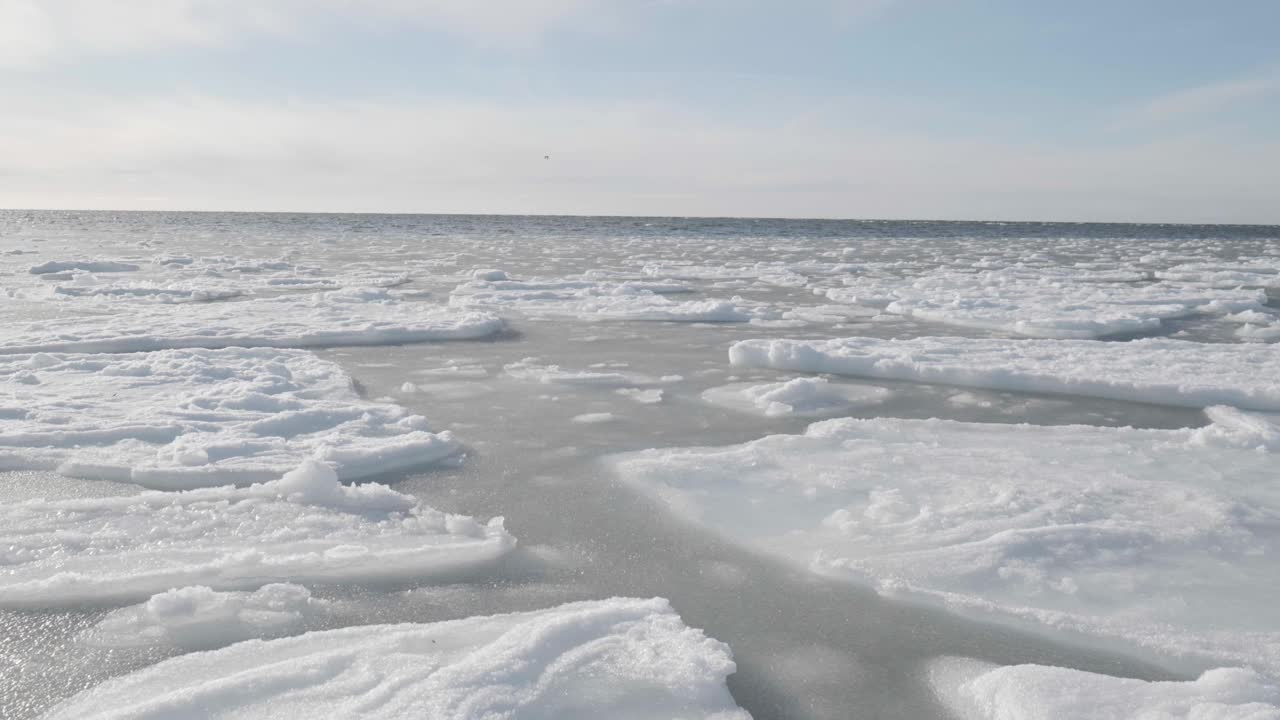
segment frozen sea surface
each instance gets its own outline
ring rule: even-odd
[[[196,703],[228,716],[426,712],[448,717],[737,717],[776,718],[1275,717],[1280,641],[1275,634],[1276,475],[1280,228],[725,220],[0,212],[0,463],[0,718],[182,715]]]

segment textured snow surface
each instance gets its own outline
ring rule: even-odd
[[[939,699],[961,720],[1280,720],[1280,685],[1248,669],[1223,668],[1206,671],[1195,680],[1154,682],[1108,676],[1065,668],[1034,665],[998,666],[964,658],[941,658],[930,663],[929,676]]]
[[[1143,276],[1017,267],[977,272],[940,271],[909,281],[857,277],[847,280],[848,286],[825,291],[831,300],[883,308],[885,312],[940,323],[1046,338],[1093,338],[1120,333],[1150,332],[1160,328],[1164,320],[1206,312],[1221,313],[1260,307],[1266,302],[1266,292],[1256,289],[1219,290],[1162,283],[1146,284],[1131,282]]]
[[[494,334],[505,327],[501,319],[487,312],[457,312],[417,302],[398,300],[385,289],[352,289],[302,295],[291,295],[240,302],[193,303],[183,305],[180,310],[150,303],[133,303],[123,308],[113,305],[107,314],[86,313],[67,317],[15,325],[0,335],[0,354],[43,352],[81,352],[102,353],[148,351],[172,348],[268,347],[295,348],[340,345],[378,345],[440,340],[474,339]]]
[[[862,337],[821,340],[746,340],[730,347],[729,360],[737,366],[938,383],[1001,390],[1080,395],[1121,400],[1194,407],[1224,404],[1256,410],[1280,410],[1280,350],[1270,345],[1202,343],[1168,339],[1147,339],[1124,342],[1077,340],[1018,340],[927,337],[899,340]]]
[[[681,515],[751,547],[780,556],[819,573],[868,583],[887,593],[917,594],[958,608],[1075,632],[1120,639],[1173,654],[1259,664],[1280,671],[1280,615],[1273,598],[1280,571],[1272,559],[1280,552],[1280,489],[1274,481],[1280,462],[1280,430],[1276,418],[1213,407],[1209,427],[1172,430],[966,423],[940,420],[844,419],[815,423],[802,435],[777,435],[730,447],[643,451],[619,456],[612,462],[623,479],[660,500]]]
[[[703,400],[735,410],[772,417],[833,414],[850,408],[871,406],[882,403],[893,394],[889,390],[873,386],[833,384],[824,378],[797,378],[789,381],[755,385],[747,383],[730,385],[709,389],[702,394]]]
[[[0,382],[8,389],[0,398],[0,468],[54,470],[69,476],[127,481],[162,490],[273,480],[310,456],[330,463],[344,480],[450,458],[460,451],[450,432],[429,433],[425,419],[394,405],[368,402],[357,395],[348,376],[336,365],[305,351],[230,348],[217,350],[178,350],[122,354],[40,354],[0,356]]]
[[[583,370],[566,369],[554,364],[541,364],[537,358],[530,357],[504,366],[505,374],[515,379],[551,385],[574,385],[612,387],[627,387],[651,385],[678,380],[678,376],[656,378],[624,370],[626,364],[621,362],[622,368],[602,368]]]
[[[190,650],[214,648],[247,639],[287,634],[299,628],[309,618],[323,613],[324,602],[312,598],[306,587],[287,583],[272,583],[253,591],[216,591],[203,585],[178,588],[154,595],[146,602],[111,612],[88,632],[84,640],[92,644],[110,647],[167,646]]]
[[[450,296],[450,305],[457,308],[501,311],[513,310],[532,317],[572,317],[585,320],[621,320],[687,322],[746,322],[762,313],[754,304],[737,298],[730,300],[673,300],[665,295],[690,292],[690,288],[679,284],[636,281],[615,282],[596,280],[550,279],[514,280],[503,279],[487,280],[478,278],[458,286]]]
[[[33,500],[0,506],[0,607],[41,608],[138,599],[185,585],[203,585],[215,589],[253,589],[272,582],[347,582],[427,579],[485,563],[511,550],[515,543],[498,517],[483,525],[468,516],[444,514],[380,484],[342,486],[329,466],[309,459],[281,479],[244,488],[222,487],[179,492],[146,492],[138,495],[55,501]]]
[[[736,669],[727,646],[685,626],[665,600],[615,599],[571,604],[540,611],[427,624],[376,625],[309,633],[293,638],[239,643],[221,650],[178,657],[90,689],[53,710],[47,717],[80,720],[119,718],[360,718],[541,719],[545,720],[670,718],[718,720],[745,720],[750,716],[736,707],[725,686],[725,678]]]

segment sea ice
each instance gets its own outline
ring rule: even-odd
[[[141,267],[135,264],[104,260],[72,260],[70,261],[49,261],[30,268],[29,273],[34,275],[55,274],[77,271],[96,273],[113,273],[138,271]]]
[[[289,634],[303,627],[308,619],[323,614],[325,603],[314,598],[304,586],[287,583],[272,583],[253,591],[216,591],[206,586],[191,586],[174,589],[154,595],[144,603],[112,611],[83,636],[84,642],[109,647],[166,646],[190,650],[210,649],[249,639]]]
[[[1265,292],[1257,289],[1228,289],[1191,288],[1169,283],[1143,284],[1108,282],[1112,277],[1098,277],[1088,272],[1015,267],[974,273],[942,270],[911,280],[891,280],[854,276],[847,287],[827,289],[826,294],[832,300],[883,308],[886,312],[934,322],[1045,338],[1086,339],[1121,333],[1151,332],[1161,327],[1162,321],[1204,312],[1225,313],[1263,306],[1267,300]]]
[[[629,398],[640,404],[656,404],[662,402],[664,391],[660,389],[620,388],[614,391],[618,394]]]
[[[55,470],[67,476],[132,482],[155,489],[180,489],[236,483],[258,482],[276,478],[310,456],[330,463],[344,480],[434,462],[456,455],[461,448],[449,432],[430,433],[424,418],[395,405],[366,401],[355,392],[350,378],[336,365],[305,351],[228,348],[217,350],[176,350],[127,354],[41,354],[0,356],[0,378],[10,389],[0,400],[0,468],[11,470]]]
[[[201,585],[216,590],[246,590],[277,582],[311,583],[419,581],[474,568],[507,553],[516,545],[498,516],[484,525],[467,516],[444,514],[381,484],[342,485],[328,465],[308,460],[280,479],[243,488],[221,487],[179,492],[145,492],[138,495],[52,501],[36,500],[0,505],[0,607],[41,609],[140,599],[182,586]]]
[[[665,378],[655,378],[636,373],[618,371],[582,370],[570,370],[554,364],[542,364],[536,357],[527,357],[517,362],[504,365],[504,371],[508,376],[520,380],[552,385],[615,387],[624,386],[628,387],[658,384],[669,380]]]
[[[821,415],[883,403],[893,393],[885,388],[863,385],[833,384],[824,378],[798,378],[777,383],[760,384],[740,383],[709,389],[702,394],[703,399],[711,403],[743,412],[763,415],[767,417]]]
[[[924,337],[904,340],[852,337],[826,340],[749,340],[735,343],[728,352],[731,363],[740,366],[948,384],[998,390],[1079,395],[1149,403],[1195,407],[1223,404],[1258,410],[1280,410],[1280,355],[1273,346],[1261,345],[1201,343],[1169,339],[1147,339],[1131,341],[969,339],[952,337]]]
[[[727,646],[685,625],[665,600],[614,599],[570,604],[538,611],[425,624],[376,625],[307,633],[293,638],[243,642],[220,650],[177,657],[92,688],[52,709],[47,719],[90,720],[198,717],[207,718],[357,718],[369,720],[413,717],[488,720],[510,718],[639,720],[643,718],[681,718],[707,720],[750,720],[747,714],[736,707],[724,681],[736,669]]]
[[[17,324],[0,332],[0,354],[47,352],[81,352],[104,353],[151,351],[170,348],[272,347],[297,348],[338,345],[378,345],[440,340],[471,339],[491,335],[505,328],[501,319],[487,312],[459,312],[423,303],[396,300],[383,289],[354,289],[304,295],[290,295],[243,302],[198,303],[183,305],[180,312],[162,305],[134,304],[107,314],[88,314]]]
[[[1280,672],[1280,613],[1274,601],[1280,570],[1271,559],[1280,553],[1280,491],[1274,483],[1280,432],[1274,417],[1212,407],[1210,426],[1175,430],[968,423],[938,420],[844,419],[815,423],[802,435],[775,435],[737,446],[643,451],[617,456],[612,463],[622,478],[683,516],[755,549],[775,554],[820,573],[867,583],[889,593],[913,594],[968,611],[1143,645],[1171,654],[1257,664]]]
[[[614,282],[587,280],[474,280],[456,287],[450,298],[449,306],[462,309],[513,310],[531,317],[573,317],[586,320],[621,320],[687,322],[747,322],[761,312],[742,299],[673,301],[666,294],[690,292],[690,288],[682,285],[634,281]]]
[[[928,669],[931,683],[940,700],[961,720],[1100,720],[1104,719],[1163,720],[1280,720],[1280,685],[1249,669],[1222,668],[1206,671],[1195,680],[1153,682],[1111,676],[1058,667],[1034,665],[997,666],[975,660],[946,657],[931,662]]]

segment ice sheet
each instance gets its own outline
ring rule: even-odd
[[[789,381],[762,384],[736,383],[703,391],[702,398],[708,402],[739,411],[771,417],[833,414],[850,408],[872,406],[882,403],[892,395],[891,391],[876,386],[831,383],[824,378],[797,378]]]
[[[174,589],[154,595],[146,602],[110,612],[80,639],[93,645],[120,648],[151,646],[162,646],[189,650],[212,649],[248,639],[279,636],[296,632],[311,618],[320,616],[325,612],[326,602],[313,598],[306,587],[289,583],[272,583],[253,591],[216,591],[206,586],[191,586]]]
[[[1163,321],[1200,313],[1224,313],[1259,307],[1267,302],[1265,291],[1254,289],[1211,289],[1164,283],[1113,282],[1115,275],[1058,269],[1013,267],[976,272],[942,269],[915,279],[890,280],[858,277],[847,280],[849,286],[827,290],[826,295],[834,301],[882,307],[886,312],[940,323],[998,331],[1033,337],[1087,339],[1122,333],[1152,332],[1160,328]]]
[[[898,340],[861,337],[822,340],[749,340],[735,343],[728,352],[732,365],[958,385],[999,390],[1079,395],[1149,403],[1196,407],[1223,404],[1258,410],[1280,410],[1280,353],[1273,346],[1259,345],[1201,343],[1168,339],[1147,339],[1124,342],[1076,340],[1020,340],[926,337]]]
[[[716,720],[747,720],[750,716],[736,707],[724,683],[735,668],[728,647],[683,624],[666,600],[613,599],[569,604],[541,611],[428,624],[375,625],[305,634],[294,638],[240,643],[221,650],[175,658],[93,688],[52,710],[48,719],[89,720],[200,717],[221,719],[278,717],[357,718],[369,720],[413,717],[488,720],[507,718],[558,720],[677,718]]]
[[[344,487],[326,464],[308,460],[281,479],[244,488],[221,487],[179,492],[147,492],[133,496],[13,503],[0,507],[0,608],[48,608],[143,599],[174,588],[198,584],[217,590],[247,590],[275,582],[320,583],[427,580],[483,565],[513,549],[515,542],[498,517],[483,525],[468,516],[445,514],[378,483]]]
[[[779,435],[725,448],[652,450],[618,456],[612,464],[623,479],[687,518],[752,548],[777,555],[819,573],[866,583],[886,593],[913,595],[969,612],[1067,632],[1119,640],[1172,656],[1252,663],[1280,672],[1280,612],[1273,601],[1280,570],[1270,559],[1280,552],[1280,491],[1273,481],[1280,462],[1280,428],[1273,417],[1214,407],[1206,428],[1173,430],[967,423],[937,420],[843,419],[815,423],[802,435]]]
[[[505,327],[501,319],[487,312],[458,312],[420,302],[398,300],[383,289],[354,289],[304,295],[292,295],[241,302],[195,303],[182,305],[180,311],[168,306],[148,303],[114,306],[105,314],[89,313],[38,322],[16,323],[0,332],[0,354],[43,352],[138,352],[174,348],[271,347],[296,348],[338,345],[372,345],[479,338],[497,333]]]
[[[273,480],[309,456],[329,462],[344,480],[440,461],[456,455],[461,448],[449,432],[431,433],[424,418],[395,405],[366,401],[357,394],[349,377],[335,364],[304,351],[228,348],[217,350],[177,350],[123,354],[41,354],[0,356],[0,380],[9,390],[0,397],[0,468],[11,470],[55,470],[67,476],[126,481],[157,489],[178,489]]]
[[[931,663],[927,672],[939,698],[961,720],[1100,720],[1104,719],[1163,720],[1280,720],[1280,686],[1255,672],[1238,668],[1224,668],[1207,671],[1194,680],[1156,682],[1114,677],[1064,668],[1033,665],[998,666],[962,658],[942,658]]]
[[[746,322],[765,313],[741,298],[676,301],[668,298],[668,294],[690,292],[690,287],[676,284],[630,281],[616,282],[567,279],[537,279],[524,281],[474,279],[455,288],[449,300],[451,307],[498,311],[513,310],[532,317],[572,317],[584,320],[619,320],[685,322]]]

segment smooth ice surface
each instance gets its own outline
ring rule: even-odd
[[[0,508],[0,608],[45,608],[137,599],[185,585],[202,585],[217,589],[253,589],[272,582],[345,582],[419,580],[481,565],[511,550],[516,542],[504,529],[500,516],[483,525],[470,517],[439,512],[415,499],[379,484],[342,486],[328,465],[309,460],[280,479],[244,488],[222,487],[179,492],[148,492],[133,496],[11,503]]]
[[[616,599],[570,604],[539,611],[427,624],[374,625],[305,634],[296,638],[241,643],[221,650],[178,657],[96,687],[52,710],[48,719],[183,718],[416,718],[558,720],[673,718],[716,720],[747,720],[750,715],[737,708],[724,683],[735,668],[728,646],[684,625],[665,600]]]
[[[815,423],[802,435],[777,435],[729,447],[643,451],[618,457],[612,463],[622,478],[687,518],[735,540],[822,574],[870,584],[884,593],[914,595],[981,615],[1037,623],[1060,631],[1112,638],[1175,655],[1255,664],[1280,673],[1280,615],[1273,600],[1280,573],[1272,559],[1280,550],[1280,492],[1273,481],[1280,462],[1280,428],[1273,417],[1214,407],[1210,426],[1192,431],[967,423],[940,420],[844,419]]]
[[[770,417],[793,415],[799,416],[833,414],[852,408],[882,404],[892,393],[885,388],[863,385],[834,384],[823,378],[797,378],[789,381],[756,385],[746,383],[732,384],[707,390],[701,396],[708,402],[744,412],[760,414]]]
[[[124,353],[176,348],[270,347],[295,348],[340,345],[372,345],[481,338],[501,331],[505,325],[499,317],[487,312],[456,312],[418,302],[397,299],[383,289],[350,289],[296,296],[292,295],[246,301],[187,304],[179,310],[155,304],[132,304],[105,314],[89,314],[18,324],[0,333],[0,354],[53,352]]]
[[[113,611],[86,633],[82,641],[106,647],[166,646],[192,650],[215,648],[243,640],[289,634],[301,627],[308,618],[324,613],[324,603],[312,597],[306,587],[289,583],[272,583],[253,591],[217,591],[205,586],[192,586],[177,588],[155,595],[143,603]]]
[[[181,350],[120,354],[41,354],[0,356],[0,381],[9,389],[0,399],[0,467],[11,470],[54,470],[68,476],[126,481],[157,489],[179,489],[270,480],[297,466],[305,457],[329,462],[345,480],[450,458],[461,450],[450,432],[430,433],[425,419],[396,405],[366,401],[357,394],[348,375],[338,366],[304,351],[230,348],[217,350]]]
[[[831,300],[883,308],[884,312],[942,323],[1044,338],[1095,338],[1114,334],[1150,332],[1160,328],[1163,321],[1200,313],[1225,313],[1260,307],[1268,301],[1265,291],[1245,288],[1219,290],[1166,283],[1147,284],[1145,274],[1034,267],[1016,267],[974,272],[939,270],[909,281],[857,276],[846,280],[847,286],[825,291]]]
[[[929,676],[940,699],[961,720],[1280,720],[1280,688],[1276,682],[1245,668],[1223,668],[1206,671],[1195,680],[1154,682],[1116,677],[1063,668],[1032,665],[998,666],[962,658],[942,658],[930,664]]]
[[[933,337],[894,339],[854,337],[822,340],[747,340],[732,345],[728,355],[735,366],[938,383],[1012,391],[1081,395],[1130,401],[1197,407],[1222,404],[1257,410],[1280,410],[1280,352],[1273,346],[1195,342],[1159,338],[1119,342],[1056,340],[1016,340]]]

